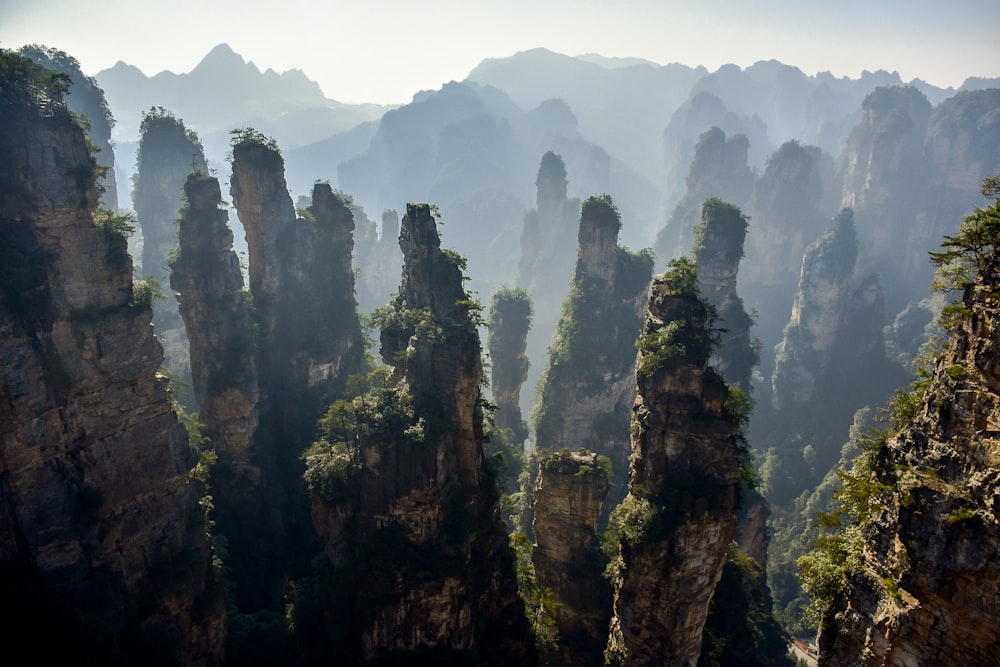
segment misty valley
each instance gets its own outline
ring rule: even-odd
[[[1000,651],[1000,269],[1000,79],[969,79],[956,91],[880,71],[843,79],[771,61],[717,70],[533,50],[481,62],[465,79],[417,93],[404,105],[346,104],[329,99],[300,71],[264,72],[221,43],[189,73],[148,76],[125,62],[87,77],[73,55],[39,44],[0,52],[0,597],[8,649],[41,665],[526,665],[603,666],[989,665]]]

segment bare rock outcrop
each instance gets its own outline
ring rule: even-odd
[[[37,71],[31,83],[15,77],[31,69],[5,51],[4,99],[0,106],[0,404],[0,583],[0,597],[10,650],[59,664],[78,660],[81,655],[103,663],[202,665],[220,664],[227,620],[199,499],[204,490],[189,474],[197,459],[172,408],[165,379],[157,373],[164,354],[151,329],[151,295],[146,285],[132,281],[132,263],[116,219],[102,218],[95,223],[97,169],[82,130],[60,102],[57,88],[33,88],[45,74]]]
[[[727,550],[735,534],[739,485],[738,470],[744,455],[739,437],[740,417],[729,408],[727,384],[708,364],[712,348],[712,324],[709,310],[698,294],[696,269],[687,259],[673,261],[669,271],[653,280],[637,365],[638,394],[632,414],[633,450],[629,494],[614,513],[622,545],[615,584],[614,611],[606,657],[610,665],[695,665],[701,653],[704,628],[712,595],[721,577]]]
[[[610,476],[596,453],[563,451],[551,454],[541,460],[534,507],[534,533],[536,542],[532,554],[537,586],[551,590],[558,605],[555,612],[558,635],[558,654],[546,656],[547,664],[572,666],[603,665],[603,654],[611,612],[612,591],[609,582],[602,575],[606,566],[597,531],[603,503],[609,488]]]

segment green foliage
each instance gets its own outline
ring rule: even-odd
[[[509,538],[516,557],[516,572],[519,594],[525,606],[525,612],[529,620],[536,644],[542,654],[554,654],[558,648],[559,636],[557,621],[560,604],[556,600],[553,591],[549,588],[540,587],[537,582],[532,557],[533,546],[529,537],[523,532],[513,532]]]
[[[351,376],[346,383],[345,394],[352,397],[335,400],[318,423],[322,436],[301,455],[307,465],[304,477],[309,493],[332,503],[347,499],[355,476],[361,471],[362,453],[365,447],[380,442],[402,441],[415,445],[423,444],[427,435],[424,418],[415,418],[412,397],[404,390],[387,385],[388,373],[387,369],[378,369],[368,374]]]
[[[49,116],[58,111],[65,111],[64,96],[68,91],[72,80],[68,74],[51,71],[37,64],[30,59],[12,51],[0,48],[0,114],[19,113],[28,113],[43,116]]]
[[[142,279],[133,281],[132,288],[132,294],[130,302],[130,307],[142,310],[151,308],[154,300],[167,300],[166,295],[162,292],[160,283],[151,274]]]
[[[259,131],[252,127],[232,129],[229,133],[231,137],[230,143],[234,151],[239,147],[258,146],[264,148],[274,153],[280,157],[281,152],[277,142],[274,138],[270,138]]]
[[[673,297],[679,297],[677,306],[672,311],[676,318],[653,330],[643,333],[635,344],[640,352],[637,369],[640,375],[649,375],[663,367],[673,367],[685,361],[707,360],[717,341],[713,327],[715,316],[714,308],[700,297],[696,265],[684,256],[670,261],[660,284],[664,287],[665,293]]]
[[[728,395],[725,406],[727,412],[736,417],[742,427],[747,427],[754,408],[755,402],[749,392],[745,391],[734,385],[727,385]]]
[[[981,190],[984,197],[993,198],[995,203],[986,208],[975,207],[972,213],[965,217],[958,233],[952,237],[947,235],[941,245],[943,250],[929,253],[932,261],[938,268],[936,277],[932,287],[936,290],[946,292],[963,289],[975,283],[977,277],[995,256],[1000,238],[1000,175],[993,175],[984,180]]]
[[[93,216],[93,221],[96,227],[109,234],[119,235],[127,239],[135,232],[137,220],[133,212],[127,212],[123,214],[118,214],[108,209],[102,207],[97,209]]]

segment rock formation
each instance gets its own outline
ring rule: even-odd
[[[612,516],[621,541],[620,559],[612,565],[619,571],[615,579],[614,615],[606,656],[610,665],[695,665],[701,652],[703,630],[713,593],[721,576],[729,546],[735,534],[739,483],[738,470],[745,455],[739,437],[741,415],[731,410],[727,385],[708,364],[713,338],[710,310],[698,294],[696,268],[686,259],[672,261],[670,271],[654,279],[640,341],[637,368],[638,393],[632,414],[633,450],[629,494]]]
[[[71,85],[65,100],[67,108],[79,117],[85,119],[85,132],[98,151],[96,157],[99,172],[98,187],[101,207],[118,212],[118,192],[115,171],[115,155],[111,141],[112,129],[115,123],[103,91],[95,78],[84,75],[77,60],[63,51],[38,45],[27,45],[17,52],[49,70],[69,76]]]
[[[558,636],[558,654],[545,656],[547,664],[572,666],[603,665],[603,655],[611,613],[612,592],[609,582],[602,575],[607,564],[597,534],[599,517],[611,481],[606,459],[594,453],[561,451],[548,455],[541,460],[534,504],[534,527],[535,543],[532,556],[537,584],[541,589],[550,589],[557,604],[555,613]]]
[[[1000,654],[1000,638],[991,628],[1000,611],[1000,531],[997,517],[1000,488],[1000,333],[996,295],[1000,280],[995,230],[985,247],[978,248],[978,278],[966,289],[949,344],[926,381],[914,385],[914,391],[896,402],[887,434],[869,443],[853,469],[843,476],[846,514],[857,522],[840,530],[847,557],[842,566],[843,577],[830,580],[843,588],[825,596],[828,602],[819,639],[822,665],[932,664],[948,666],[994,664]],[[994,220],[1000,212],[999,197],[989,210]],[[816,558],[806,562],[806,572],[817,567]]]
[[[776,350],[777,361],[773,379],[773,403],[779,410],[810,403],[814,400],[822,378],[829,369],[835,340],[847,313],[851,293],[850,282],[857,254],[857,243],[852,211],[845,209],[834,219],[824,235],[809,247],[803,258],[798,291],[793,304],[791,319],[785,330],[784,338]]]
[[[76,662],[82,657],[104,664],[212,665],[220,663],[227,622],[199,498],[205,490],[189,473],[198,460],[171,406],[166,379],[156,373],[164,354],[152,331],[149,286],[134,282],[121,219],[95,216],[97,169],[82,130],[61,102],[57,81],[11,52],[0,52],[4,98],[0,106],[0,414],[0,460],[0,601],[10,650],[53,664]]]
[[[926,97],[914,87],[880,87],[868,95],[862,104],[862,120],[851,133],[840,159],[840,168],[844,185],[843,205],[854,209],[858,225],[858,237],[863,251],[858,268],[866,273],[878,271],[882,282],[889,291],[895,311],[914,298],[922,296],[932,276],[925,252],[934,246],[943,231],[932,228],[932,197],[927,187],[927,164],[924,158],[924,138],[932,108]],[[889,255],[897,259],[887,264],[881,259]]]
[[[262,473],[261,494],[256,499],[258,528],[239,538],[248,548],[232,552],[246,567],[234,567],[234,572],[244,572],[236,592],[241,609],[251,610],[283,606],[287,577],[307,573],[314,539],[307,496],[301,491],[302,453],[315,438],[316,423],[342,391],[348,377],[363,370],[364,345],[354,297],[354,277],[351,264],[354,221],[347,203],[322,182],[314,184],[310,207],[297,219],[283,176],[283,159],[275,143],[251,130],[243,130],[234,137],[231,195],[247,234],[259,394],[255,460]]]
[[[617,488],[611,495],[612,506],[624,496],[624,481],[629,459],[628,421],[635,390],[634,374],[635,344],[642,323],[641,314],[652,270],[652,259],[646,252],[632,253],[616,244],[622,221],[609,196],[586,199],[581,208],[578,239],[578,258],[572,286],[549,351],[549,361],[542,380],[540,397],[535,416],[536,448],[552,450],[585,448],[609,457],[613,466]]]
[[[489,350],[492,363],[491,386],[493,397],[497,407],[496,423],[499,428],[512,431],[514,443],[523,443],[528,435],[527,426],[521,416],[520,403],[521,389],[527,377],[529,363],[525,352],[527,335],[529,331],[533,312],[530,296],[522,289],[502,289],[494,293],[491,301],[489,327]]]
[[[168,256],[177,246],[177,222],[180,210],[184,205],[184,186],[187,175],[196,170],[207,171],[203,150],[197,135],[167,110],[155,108],[144,114],[138,151],[133,200],[143,239],[142,271],[164,286],[169,284]],[[155,307],[154,324],[159,334],[182,327],[175,303],[171,301]]]
[[[686,179],[686,193],[674,209],[669,219],[658,234],[653,249],[661,262],[682,255],[690,247],[694,228],[699,223],[702,203],[708,198],[717,197],[740,207],[745,205],[750,196],[753,184],[753,175],[747,163],[749,141],[745,135],[737,134],[727,138],[725,132],[714,126],[699,137]]]
[[[184,186],[185,206],[179,221],[180,252],[171,264],[171,288],[178,293],[179,308],[189,336],[193,387],[205,423],[222,467],[231,469],[232,473],[256,482],[260,480],[260,470],[250,451],[258,420],[257,409],[259,390],[256,368],[256,352],[248,296],[245,292],[238,259],[233,249],[233,235],[228,226],[228,212],[222,207],[221,190],[217,179],[202,172],[189,174]]]
[[[521,239],[521,253],[517,284],[529,293],[536,315],[527,339],[528,358],[534,362],[529,370],[529,387],[535,386],[544,364],[537,362],[546,358],[546,351],[558,321],[559,310],[566,297],[572,279],[574,258],[573,249],[579,211],[579,200],[567,198],[567,177],[565,165],[561,157],[549,151],[542,156],[536,180],[536,207],[525,216]]]
[[[829,219],[840,207],[840,191],[829,184],[834,182],[832,158],[815,147],[791,141],[784,144],[769,157],[762,174],[757,179],[745,211],[752,222],[753,230],[746,240],[745,257],[740,274],[741,294],[746,302],[752,304],[758,313],[756,332],[763,342],[762,372],[768,376],[773,368],[773,348],[781,339],[782,329],[788,320],[801,269],[801,259],[807,247],[821,236]]]
[[[296,605],[296,628],[313,652],[367,664],[472,664],[485,659],[505,664],[525,664],[531,660],[529,631],[516,590],[513,556],[499,512],[499,496],[493,477],[484,468],[480,345],[474,317],[475,307],[463,288],[464,259],[441,248],[435,220],[427,204],[409,204],[399,239],[405,262],[399,293],[390,306],[375,315],[381,326],[381,355],[395,367],[382,383],[351,402],[339,402],[327,416],[325,438],[309,449],[306,478],[313,496],[314,524],[325,541],[326,559],[314,597],[302,596]],[[329,638],[343,637],[338,645]]]
[[[758,361],[758,353],[754,350],[750,335],[752,321],[737,293],[737,275],[743,255],[743,247],[748,225],[747,219],[737,207],[712,197],[703,204],[701,221],[695,231],[693,256],[698,272],[700,295],[715,309],[719,333],[718,345],[709,363],[728,383],[737,386],[745,392],[749,392],[752,372]]]

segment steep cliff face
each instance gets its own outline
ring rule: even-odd
[[[848,308],[850,291],[850,280],[857,254],[857,243],[852,211],[845,209],[833,221],[823,236],[810,246],[803,258],[798,291],[793,302],[791,320],[786,328],[784,338],[776,350],[777,361],[773,379],[773,403],[778,410],[798,404],[806,404],[813,400],[819,380],[828,369],[834,343]]]
[[[324,539],[328,565],[320,576],[330,594],[299,599],[296,626],[317,657],[337,655],[365,664],[467,664],[488,658],[503,664],[524,664],[530,660],[529,631],[517,594],[511,551],[499,513],[498,492],[491,474],[484,470],[480,343],[472,315],[474,307],[462,285],[463,258],[441,248],[435,221],[427,204],[408,205],[399,240],[405,261],[399,293],[391,305],[376,315],[381,327],[381,354],[394,367],[391,374],[366,394],[332,409],[326,421],[326,437],[309,450],[306,478],[313,495],[315,528]],[[339,644],[328,638],[345,637]]]
[[[553,450],[585,448],[611,458],[618,488],[612,494],[612,506],[624,496],[624,481],[629,459],[628,421],[635,390],[634,376],[635,344],[641,325],[641,314],[652,270],[652,258],[646,253],[633,253],[617,245],[621,220],[613,203],[607,195],[586,200],[581,208],[578,239],[578,258],[570,295],[563,306],[563,312],[549,350],[549,362],[544,374],[535,423],[537,448]]]
[[[541,459],[534,508],[534,533],[536,541],[532,555],[538,587],[551,590],[558,606],[555,611],[558,634],[558,653],[546,656],[547,665],[602,665],[611,611],[612,592],[609,582],[602,576],[606,563],[597,534],[599,517],[609,488],[610,474],[596,453],[562,451]]]
[[[157,374],[163,352],[153,335],[149,293],[134,282],[125,239],[112,225],[95,225],[97,171],[82,131],[58,100],[19,78],[16,56],[2,52],[5,99],[0,106],[0,390],[0,493],[0,599],[10,641],[32,655],[66,663],[84,656],[108,663],[208,665],[220,662],[226,626],[220,587],[213,573],[204,517],[198,503],[202,489],[188,477],[196,458],[170,404],[165,380]]]
[[[533,311],[530,296],[522,289],[500,289],[492,296],[489,317],[489,351],[492,364],[491,389],[496,408],[495,424],[501,429],[510,430],[514,445],[522,445],[528,435],[527,426],[522,417],[520,406],[521,389],[528,376],[529,362],[526,353],[527,336],[530,328]]]
[[[66,106],[74,113],[87,119],[86,134],[98,150],[96,157],[99,173],[103,174],[98,180],[100,206],[118,212],[118,190],[115,172],[115,155],[111,141],[112,129],[115,123],[103,91],[95,78],[84,75],[77,60],[63,51],[38,45],[27,45],[17,52],[49,70],[70,76],[71,85],[66,98]]]
[[[686,179],[686,192],[657,236],[654,246],[655,253],[662,261],[682,255],[691,247],[693,231],[699,221],[702,203],[710,197],[717,197],[741,207],[745,205],[750,196],[753,185],[753,174],[748,165],[749,141],[745,135],[737,134],[727,138],[724,131],[714,126],[699,137]]]
[[[163,288],[169,284],[168,256],[177,246],[177,221],[183,204],[184,185],[188,174],[196,170],[207,171],[203,149],[196,134],[186,128],[183,122],[164,109],[154,109],[143,115],[137,161],[133,200],[143,239],[142,269],[143,275],[151,275]],[[171,340],[171,347],[181,347],[172,355],[172,370],[185,374],[189,372],[183,325],[173,298],[154,304],[154,325],[159,336]]]
[[[862,120],[852,132],[841,156],[840,168],[844,185],[843,205],[854,209],[859,224],[858,234],[863,252],[858,267],[865,272],[878,271],[898,310],[915,295],[919,299],[932,275],[923,253],[935,244],[941,232],[935,229],[929,212],[933,207],[928,184],[927,164],[924,158],[924,138],[932,109],[926,97],[915,88],[894,86],[875,89],[862,103]],[[887,256],[898,258],[888,266],[879,259]]]
[[[348,377],[363,370],[364,346],[354,298],[354,278],[351,267],[354,221],[347,203],[333,192],[327,183],[315,183],[309,206],[298,219],[285,185],[283,160],[275,143],[250,130],[236,134],[233,145],[232,198],[247,235],[250,285],[253,298],[252,330],[256,340],[256,371],[259,385],[258,418],[254,452],[261,474],[261,492],[253,499],[255,512],[242,514],[255,516],[259,528],[249,525],[238,540],[247,548],[234,550],[234,573],[238,575],[237,600],[243,610],[283,607],[287,577],[307,574],[314,541],[308,498],[301,491],[302,453],[315,438],[317,422],[342,390]]]
[[[765,372],[770,373],[774,345],[781,339],[781,329],[787,322],[799,277],[802,257],[807,247],[821,235],[832,213],[840,207],[840,191],[829,184],[835,183],[833,159],[816,148],[791,141],[784,144],[768,158],[763,172],[755,182],[750,200],[745,210],[752,222],[753,230],[746,241],[746,258],[741,267],[741,291],[745,300],[758,311],[757,332],[764,344]]]
[[[297,218],[285,184],[283,159],[275,143],[248,130],[236,136],[233,146],[233,170],[231,192],[237,212],[246,230],[249,253],[249,276],[256,322],[259,327],[261,362],[259,369],[267,389],[263,396],[268,408],[284,412],[284,418],[301,427],[300,435],[310,441],[314,422],[336,395],[345,376],[362,370],[363,344],[354,296],[352,261],[354,218],[346,202],[325,183],[315,183],[307,218]]]
[[[737,473],[743,456],[738,435],[740,417],[728,407],[729,390],[722,378],[707,365],[711,353],[712,325],[708,307],[698,295],[696,270],[688,260],[673,261],[669,272],[654,279],[642,332],[637,370],[638,393],[632,415],[633,449],[629,494],[614,513],[622,545],[615,584],[614,613],[606,656],[610,665],[695,665],[701,653],[703,632],[711,598],[723,571],[727,550],[735,534],[739,482]]]
[[[698,273],[700,292],[704,299],[715,308],[718,325],[720,329],[718,346],[709,363],[728,382],[749,392],[752,372],[758,361],[758,353],[754,350],[750,336],[750,329],[753,323],[737,292],[737,278],[748,226],[747,219],[737,207],[712,197],[703,204],[701,221],[696,229],[693,254]]]
[[[257,409],[259,393],[254,342],[250,311],[237,256],[233,249],[233,235],[228,226],[228,212],[222,207],[221,190],[217,179],[202,172],[189,174],[184,186],[184,193],[187,204],[179,220],[180,253],[171,265],[171,288],[178,293],[179,307],[189,338],[194,393],[221,465],[251,480],[260,480],[260,470],[250,451],[258,420]]]
[[[996,295],[1000,277],[995,237],[980,257],[979,280],[965,291],[962,317],[952,331],[950,343],[922,388],[918,383],[906,403],[895,403],[896,434],[872,444],[844,480],[849,515],[858,521],[842,534],[857,536],[857,548],[847,548],[844,589],[830,601],[820,636],[821,662],[828,665],[885,665],[908,664],[962,665],[995,664],[1000,644],[992,625],[1000,612],[1000,537],[997,502],[1000,492],[1000,333]],[[994,219],[1000,209],[999,202],[992,208]]]
[[[532,366],[529,372],[529,386],[534,387],[543,368],[547,349],[558,321],[559,310],[566,296],[572,276],[575,257],[573,251],[579,213],[579,200],[567,198],[568,183],[565,165],[561,157],[551,152],[543,154],[536,179],[536,207],[525,216],[521,238],[521,253],[517,284],[528,292],[536,312],[533,326],[529,332],[527,350]]]

